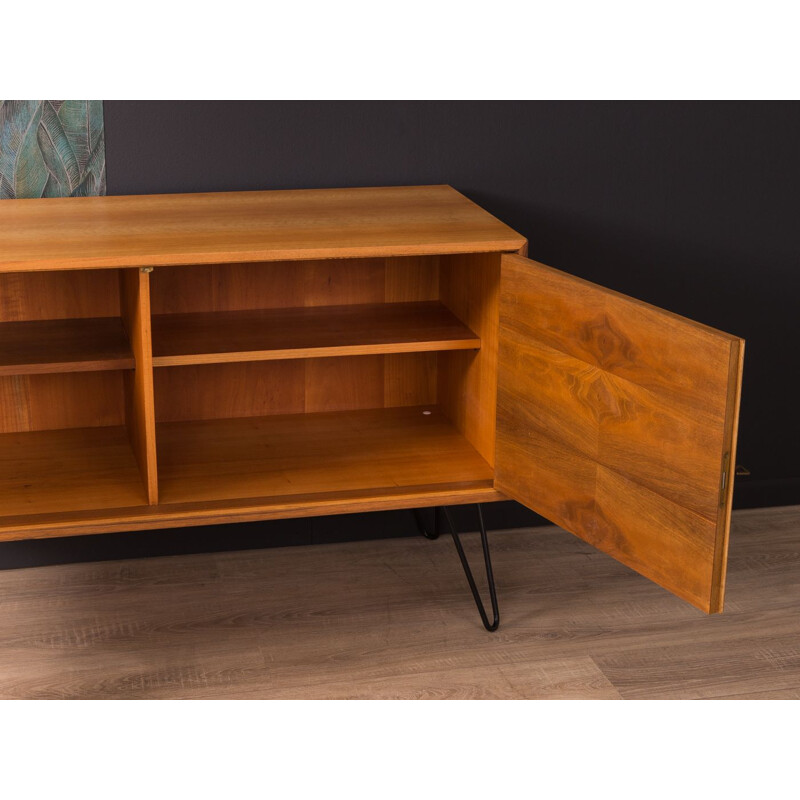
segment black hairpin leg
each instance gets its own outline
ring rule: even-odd
[[[491,632],[496,631],[499,625],[499,610],[491,561],[487,534],[483,517],[481,504],[476,504],[477,509],[482,547],[493,615],[493,620],[489,621],[487,614],[457,532],[447,507],[443,506],[434,508],[434,531],[430,532],[424,525],[419,511],[415,510],[415,515],[420,532],[429,539],[438,538],[440,530],[439,522],[441,513],[448,525],[460,560],[484,627]]]
[[[440,524],[439,526],[440,511],[439,507],[434,507],[433,511],[434,513],[433,528],[429,529],[425,524],[421,511],[418,509],[413,509],[414,514],[418,529],[423,536],[431,540],[438,539],[440,534]]]

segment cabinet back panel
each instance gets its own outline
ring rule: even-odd
[[[125,403],[122,371],[85,373],[62,373],[0,377],[0,433],[91,427],[116,426],[125,424]]]
[[[419,352],[421,353],[392,354],[383,356],[384,397],[384,407],[427,405],[438,401],[438,384],[437,378],[439,358],[444,354],[433,352]]]
[[[385,302],[407,302],[435,300],[439,298],[440,271],[440,256],[419,256],[417,257],[391,258],[385,259]]]
[[[83,270],[56,272],[10,273],[0,274],[0,322],[55,319],[105,317],[120,315],[118,270],[105,270]]]
[[[153,314],[224,311],[385,302],[433,300],[438,298],[438,256],[421,257],[352,259],[205,265],[186,267],[156,267],[151,277]]]
[[[494,466],[497,383],[497,351],[499,316],[500,253],[451,255],[440,256],[440,300],[474,332],[481,338],[480,351],[453,351],[439,353],[438,390],[439,404],[453,423],[490,465]]]
[[[197,365],[159,368],[154,372],[157,422],[229,418],[435,404],[437,353],[400,354]]]

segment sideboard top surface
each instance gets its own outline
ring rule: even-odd
[[[524,245],[526,239],[448,185],[428,186],[234,192],[6,200],[0,202],[0,272],[262,261],[442,254],[447,253],[516,251]]]

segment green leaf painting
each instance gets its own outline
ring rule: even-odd
[[[102,100],[34,101],[4,100],[0,102],[0,199],[104,195],[106,191],[105,152]]]

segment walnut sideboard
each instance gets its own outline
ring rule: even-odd
[[[525,239],[447,185],[0,201],[0,540],[46,537],[377,510],[479,503],[513,498],[708,613],[722,609],[743,351],[742,340],[527,259]]]

